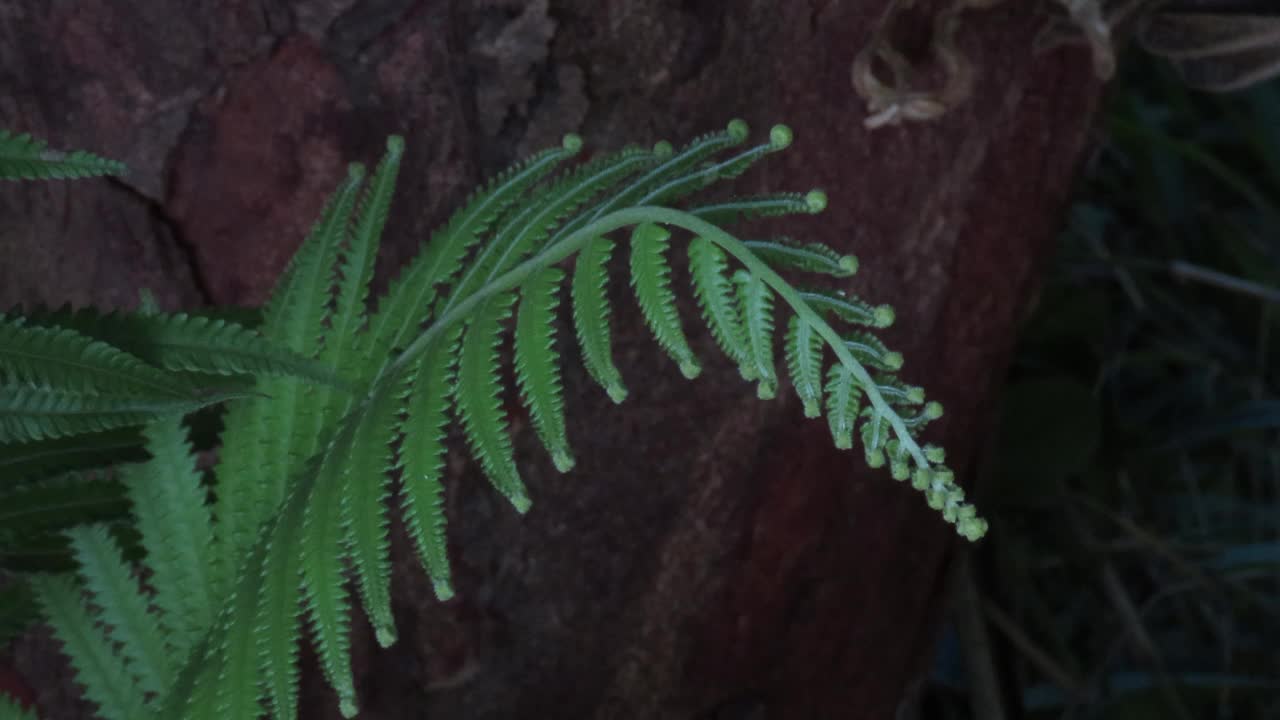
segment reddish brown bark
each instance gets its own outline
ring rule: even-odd
[[[0,192],[0,306],[37,301],[133,305],[138,287],[152,288],[165,307],[261,301],[350,159],[374,160],[387,132],[405,133],[409,147],[381,269],[401,264],[480,180],[525,153],[579,131],[593,149],[692,137],[741,115],[759,132],[783,120],[797,131],[794,147],[742,180],[736,190],[825,188],[832,202],[824,215],[787,221],[788,231],[858,253],[864,267],[848,288],[899,310],[889,342],[908,357],[903,379],[926,386],[949,410],[933,434],[963,471],[980,442],[987,399],[1001,372],[1085,138],[1098,91],[1084,54],[1029,55],[1035,20],[1027,2],[972,16],[961,43],[982,67],[972,100],[935,123],[865,132],[848,68],[886,1],[690,3],[617,0],[479,0],[451,3],[396,0],[133,2],[0,3],[0,124],[126,160],[134,170],[126,182],[4,186]],[[914,492],[831,447],[824,422],[804,420],[794,399],[760,403],[702,332],[695,343],[708,371],[686,383],[647,335],[619,279],[615,347],[632,397],[615,408],[567,357],[568,410],[578,467],[557,475],[525,427],[515,427],[535,508],[522,518],[502,502],[460,452],[452,457],[449,508],[459,599],[438,605],[403,536],[396,536],[395,604],[402,639],[390,650],[376,650],[362,622],[355,641],[362,704],[367,718],[887,718],[923,668],[936,630],[945,560],[955,537]],[[49,663],[49,644],[27,639],[15,652],[51,718],[77,717],[76,705],[60,700],[58,678],[31,676]],[[313,672],[304,682],[305,718],[337,717],[332,695]]]

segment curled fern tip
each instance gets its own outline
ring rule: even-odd
[[[731,139],[736,143],[743,142],[749,134],[749,125],[743,120],[739,118],[735,118],[729,122],[726,130]]]
[[[583,145],[583,141],[580,135],[573,133],[568,133],[563,137],[562,144],[563,148],[572,153],[576,153],[580,151]]]
[[[777,151],[784,149],[790,146],[794,138],[793,133],[789,126],[782,124],[776,124],[770,131],[770,145],[772,150]],[[825,206],[825,196],[823,196],[824,201],[823,205]]]

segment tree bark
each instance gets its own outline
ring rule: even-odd
[[[897,309],[898,323],[885,339],[908,358],[902,377],[944,403],[948,415],[930,431],[961,475],[981,444],[989,407],[1086,140],[1099,89],[1083,51],[1032,57],[1029,43],[1038,22],[1029,2],[967,15],[960,46],[980,67],[971,100],[935,122],[865,131],[863,104],[850,85],[849,66],[887,2],[767,0],[689,3],[654,0],[476,0],[449,3],[403,0],[0,1],[0,125],[127,161],[132,170],[125,181],[27,184],[0,187],[0,307],[37,302],[134,306],[138,287],[151,288],[165,308],[262,301],[351,159],[375,161],[387,133],[403,133],[409,145],[378,275],[384,278],[414,253],[475,185],[517,158],[577,131],[591,150],[690,138],[743,116],[759,136],[779,120],[795,129],[796,143],[735,184],[734,191],[824,188],[831,199],[825,214],[780,223],[789,234],[858,254],[862,268],[846,289]],[[458,599],[438,604],[402,532],[394,533],[397,645],[378,650],[361,618],[354,641],[363,718],[888,718],[925,668],[939,619],[947,555],[958,539],[914,491],[864,467],[859,453],[834,451],[825,422],[804,420],[795,398],[759,402],[702,330],[693,334],[704,376],[687,383],[647,334],[619,272],[613,282],[615,352],[632,395],[615,408],[566,352],[567,411],[578,467],[558,475],[518,417],[513,428],[535,507],[523,518],[505,505],[459,448],[450,455],[449,514]],[[35,631],[9,652],[38,691],[46,718],[83,717],[46,636]],[[305,659],[303,718],[337,717],[335,697]],[[927,2],[914,30],[927,33]]]

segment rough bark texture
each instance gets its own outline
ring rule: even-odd
[[[0,0],[0,125],[126,160],[133,169],[127,181],[0,187],[0,306],[36,302],[133,306],[138,287],[151,287],[164,307],[261,301],[350,159],[375,160],[387,132],[406,134],[409,149],[381,266],[382,277],[405,260],[480,179],[572,130],[596,148],[690,138],[741,115],[759,132],[781,119],[796,129],[796,145],[741,181],[736,190],[826,188],[832,207],[820,217],[789,220],[789,230],[858,254],[864,268],[848,287],[872,300],[896,305],[899,321],[887,340],[909,358],[903,376],[947,405],[934,433],[962,471],[978,445],[989,394],[998,380],[1085,138],[1098,91],[1083,53],[1032,58],[1033,2],[971,15],[961,45],[982,67],[972,101],[935,123],[864,132],[848,68],[887,1],[470,0],[451,3],[402,0],[135,0]],[[458,600],[438,605],[402,534],[395,536],[398,645],[380,651],[360,621],[354,638],[364,718],[888,718],[924,666],[936,629],[945,561],[955,537],[913,491],[863,467],[859,456],[833,450],[824,422],[804,420],[794,399],[760,403],[701,332],[695,348],[708,363],[703,378],[687,383],[648,337],[622,282],[617,282],[616,353],[632,395],[623,407],[612,407],[571,355],[566,361],[570,430],[579,462],[573,473],[558,476],[518,420],[515,428],[535,508],[522,518],[504,504],[460,452],[452,456],[449,503]],[[40,694],[46,718],[83,717],[48,641],[35,631],[9,652]],[[313,671],[304,677],[304,718],[337,717],[332,692]]]

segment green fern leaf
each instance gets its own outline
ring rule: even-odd
[[[125,165],[117,161],[102,158],[83,151],[63,152],[48,149],[46,143],[27,134],[16,134],[0,129],[0,179],[70,179],[109,175],[123,175],[126,171]]]
[[[144,424],[160,416],[176,413],[185,414],[201,407],[235,397],[226,393],[199,399],[105,396],[89,395],[27,387],[0,387],[0,444],[58,438]]]
[[[84,686],[87,699],[98,705],[98,714],[107,720],[145,720],[154,716],[144,702],[145,695],[127,667],[119,661],[110,644],[96,626],[96,621],[87,611],[82,600],[82,588],[67,576],[36,575],[29,582],[46,618],[75,669],[77,682]]]
[[[724,351],[739,367],[740,373],[745,380],[757,380],[756,369],[751,360],[751,349],[748,342],[747,333],[742,324],[737,303],[728,279],[725,275],[726,262],[725,253],[705,238],[695,237],[689,247],[690,271],[694,292],[704,318],[716,341]]]
[[[888,350],[881,340],[868,333],[855,332],[843,340],[846,348],[858,362],[864,365],[892,372],[901,369],[904,359],[900,353]]]
[[[142,436],[137,428],[120,428],[113,430],[38,441],[0,444],[0,477],[18,480],[46,478],[62,473],[101,467],[112,463],[141,461],[147,456],[142,449]]]
[[[300,634],[300,610],[302,580],[297,561],[303,514],[296,503],[284,508],[269,535],[270,540],[261,577],[262,588],[255,621],[262,675],[262,684],[276,720],[294,720],[298,714],[298,645]]]
[[[554,465],[561,472],[569,472],[574,463],[568,442],[564,416],[562,389],[554,336],[555,310],[559,303],[558,293],[565,274],[556,268],[547,268],[540,272],[524,285],[518,310],[514,341],[514,351],[516,378],[535,430],[552,457]]]
[[[809,323],[793,315],[790,320],[785,344],[787,366],[792,383],[802,403],[805,417],[812,418],[820,416],[823,387],[822,382],[822,356],[823,344],[822,339]]]
[[[665,204],[701,189],[714,182],[739,176],[767,154],[785,149],[791,142],[791,132],[786,126],[776,125],[771,131],[770,142],[750,148],[721,162],[709,162],[686,174],[669,180],[647,194],[636,203],[640,205],[652,205]],[[745,140],[747,130],[746,123],[736,120],[729,125],[728,134]]]
[[[603,236],[591,240],[578,255],[571,287],[573,318],[576,332],[588,372],[606,391],[614,403],[621,403],[627,396],[618,368],[613,364],[608,320],[609,306],[605,293],[607,278],[606,265],[614,247],[613,241]]]
[[[440,312],[446,311],[466,297],[476,292],[499,275],[509,270],[530,253],[542,247],[556,225],[595,196],[609,189],[654,162],[653,153],[633,148],[594,160],[576,169],[565,178],[531,194],[502,224],[494,240],[484,245],[456,286]]]
[[[285,492],[284,481],[313,451],[329,395],[313,385],[305,387],[293,378],[270,378],[260,381],[258,390],[269,398],[234,405],[228,412],[221,461],[216,469],[218,492],[214,513],[219,520],[215,532],[222,560],[215,574],[218,595],[235,574],[233,565],[252,541],[261,523],[278,505]],[[354,163],[283,274],[264,308],[262,335],[291,351],[313,358],[320,351],[327,306],[331,305],[331,275],[363,175],[363,168]]]
[[[455,394],[459,416],[473,454],[480,463],[494,487],[508,499],[519,513],[526,513],[531,504],[515,463],[510,439],[499,399],[503,386],[500,376],[498,347],[504,319],[510,317],[514,294],[506,293],[482,302],[477,308],[464,336],[459,356],[459,369]]]
[[[817,312],[827,314],[844,322],[879,328],[891,327],[895,319],[893,310],[889,305],[872,306],[856,298],[853,298],[823,290],[809,290],[799,292],[799,297]]]
[[[0,381],[79,393],[103,393],[184,399],[190,397],[192,390],[168,375],[113,347],[90,339],[70,330],[25,326],[11,318],[0,316]]]
[[[795,193],[781,193],[740,198],[693,207],[688,210],[691,215],[720,226],[768,217],[776,217],[791,214],[817,214],[825,209],[827,200],[825,194],[816,190],[805,194]]]
[[[125,469],[124,478],[143,546],[147,549],[146,565],[151,571],[156,605],[161,611],[161,624],[167,632],[169,643],[179,657],[184,656],[201,633],[212,624],[215,612],[212,581],[208,574],[211,558],[212,526],[199,471],[178,417],[157,421],[146,428],[147,448],[153,459]]]
[[[658,342],[677,363],[683,375],[690,379],[697,377],[701,369],[682,330],[673,292],[670,286],[670,269],[666,256],[670,234],[666,229],[651,223],[644,223],[636,227],[631,236],[631,270],[632,284],[645,320]]]
[[[562,148],[550,149],[514,165],[491,182],[452,217],[444,229],[438,232],[391,285],[371,319],[363,348],[365,356],[376,367],[386,359],[392,348],[402,346],[428,317],[440,284],[447,282],[458,273],[467,254],[505,211],[517,202],[528,190],[563,162],[581,149],[581,139],[575,135],[566,135]]]
[[[336,476],[339,470],[338,463],[330,462],[323,466],[312,497],[306,508],[302,530],[302,572],[304,580],[304,591],[322,671],[330,684],[338,693],[341,714],[346,718],[354,717],[356,710],[355,690],[350,661],[349,643],[350,611],[343,566],[348,553],[347,533],[339,507],[342,500],[340,493],[343,486]]]
[[[26,483],[6,483],[0,487],[0,537],[18,540],[46,533],[59,533],[78,524],[107,522],[127,516],[129,505],[123,484],[113,479],[98,477],[88,474],[68,474]]]
[[[827,416],[835,447],[839,449],[852,449],[852,436],[858,415],[860,391],[852,374],[844,365],[835,362],[828,371],[828,381],[825,389],[827,396]]]
[[[105,527],[100,525],[82,525],[67,532],[79,565],[79,571],[93,597],[94,604],[101,608],[101,620],[107,628],[112,642],[118,644],[130,670],[138,677],[140,686],[145,692],[158,693],[169,685],[171,668],[162,634],[147,611],[147,599],[142,595],[138,579],[133,576]]]
[[[401,504],[409,534],[413,539],[438,599],[445,601],[453,596],[447,550],[446,519],[443,500],[444,430],[455,378],[454,363],[463,326],[456,325],[423,355],[407,397],[404,441],[400,449],[400,462],[402,466]]]
[[[752,374],[758,381],[757,395],[761,399],[770,399],[776,396],[777,379],[772,347],[773,321],[773,294],[758,276],[740,270],[735,276],[744,324],[746,330]]]
[[[679,183],[671,183],[671,178],[682,178],[708,158],[718,152],[740,144],[746,139],[748,132],[747,124],[739,119],[730,122],[727,130],[702,136],[687,144],[679,153],[674,153],[670,143],[663,141],[654,145],[653,154],[661,162],[638,177],[628,182],[617,192],[589,212],[583,214],[566,224],[556,236],[562,238],[576,231],[588,222],[596,219],[609,212],[629,205],[666,203],[680,197],[682,189],[686,192],[696,189]]]
[[[158,368],[215,375],[245,374],[254,375],[282,375],[309,379],[332,385],[345,385],[332,368],[268,341],[253,330],[223,318],[201,315],[150,313],[102,313],[91,307],[75,310],[64,308],[25,315],[26,325],[69,329],[122,351]]]
[[[388,439],[396,437],[401,401],[394,392],[381,393],[357,427],[353,446],[344,463],[344,487],[342,494],[343,523],[348,527],[351,553],[357,573],[363,604],[374,628],[377,642],[385,648],[394,643],[396,635],[390,600],[390,551],[383,502],[389,495],[389,470],[395,461]]]
[[[824,274],[836,277],[849,277],[856,273],[858,265],[856,258],[851,255],[841,255],[833,249],[820,243],[800,244],[784,236],[776,239],[744,241],[743,245],[761,259],[776,269],[783,269]]]

